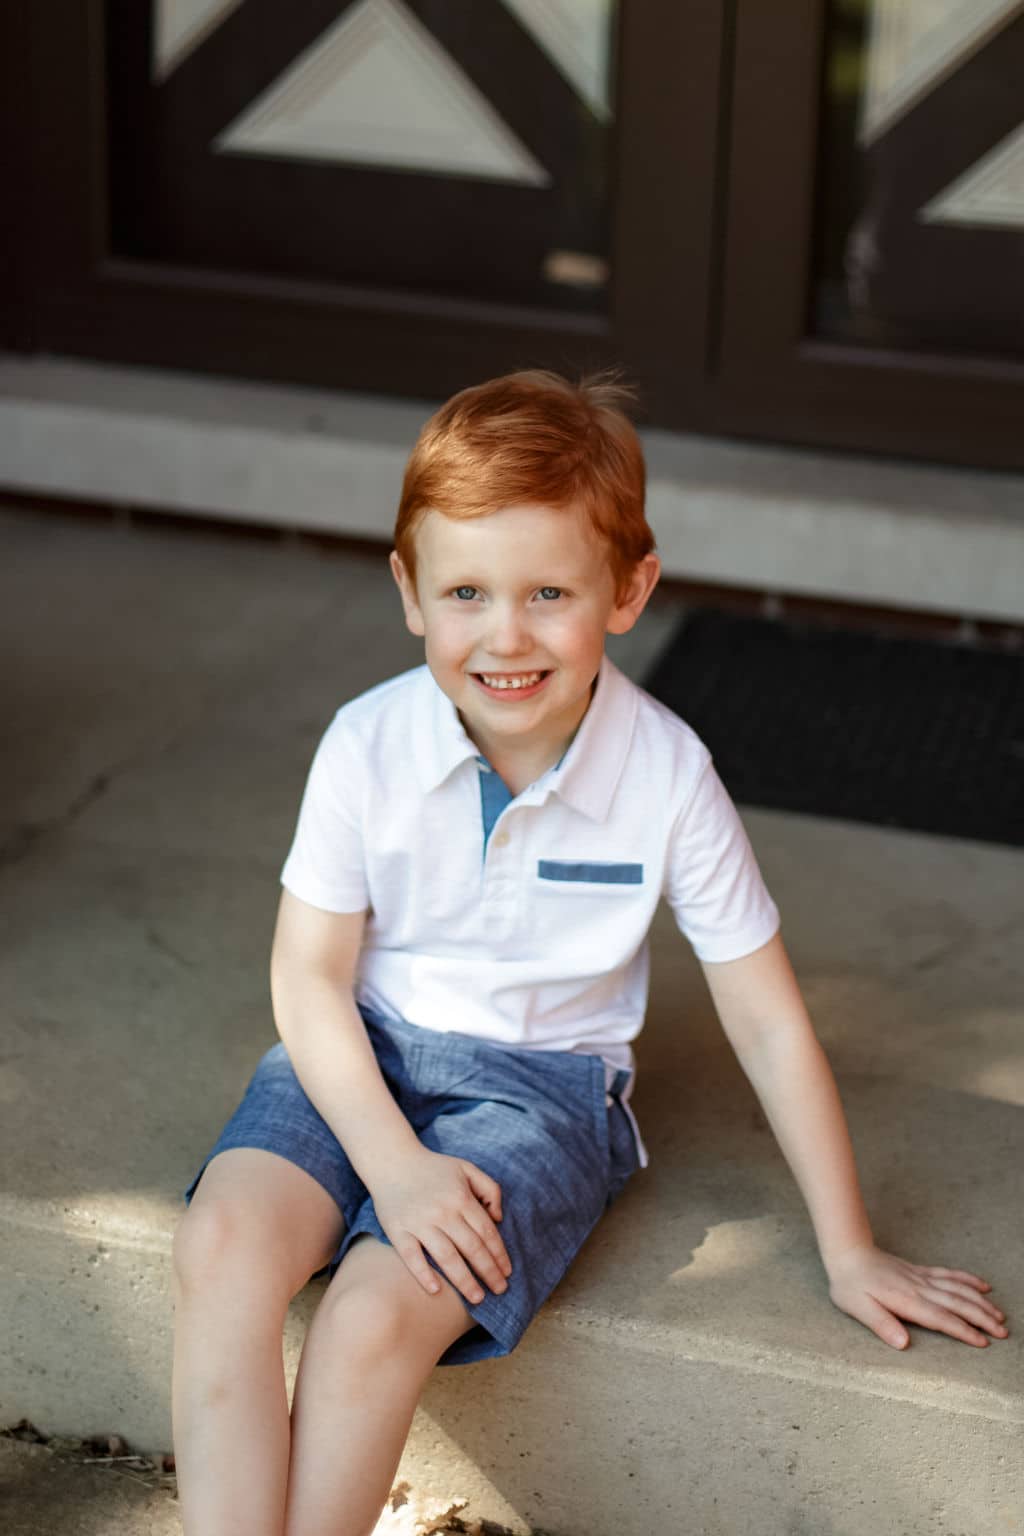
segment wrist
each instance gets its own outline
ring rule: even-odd
[[[867,1254],[876,1251],[876,1246],[872,1233],[868,1231],[843,1241],[821,1246],[820,1251],[823,1266],[830,1280],[834,1278],[853,1262]]]
[[[407,1134],[403,1133],[372,1149],[367,1149],[360,1161],[360,1167],[353,1158],[353,1166],[372,1197],[386,1185],[404,1182],[414,1165],[434,1155],[419,1140],[412,1128],[406,1124]]]

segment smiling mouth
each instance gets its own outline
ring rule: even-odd
[[[522,673],[477,673],[471,674],[487,687],[501,691],[518,691],[536,686],[550,674],[546,669]]]

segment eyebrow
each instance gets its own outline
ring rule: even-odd
[[[585,573],[577,568],[563,568],[562,572],[550,571],[532,576],[523,583],[523,588],[531,590],[548,585],[561,587],[578,585],[586,579]],[[461,571],[453,567],[454,574],[450,574],[442,569],[431,574],[430,580],[443,587],[454,587],[462,585],[485,586],[489,583],[484,576],[472,574],[471,569]]]

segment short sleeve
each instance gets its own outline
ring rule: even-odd
[[[301,900],[327,911],[341,913],[365,911],[369,904],[360,811],[362,800],[360,754],[354,750],[345,724],[337,716],[321,741],[312,763],[300,808],[294,840],[281,873],[281,884]]]
[[[678,925],[701,961],[720,962],[741,958],[768,942],[779,928],[779,912],[765,885],[740,817],[709,757],[687,803],[677,819],[670,842],[663,891]]]

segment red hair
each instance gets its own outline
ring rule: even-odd
[[[608,548],[610,564],[621,596],[634,566],[655,547],[644,512],[645,468],[639,438],[623,409],[632,394],[609,374],[588,378],[575,385],[555,373],[537,370],[513,373],[461,391],[437,411],[423,427],[407,463],[394,534],[395,549],[415,583],[415,529],[429,509],[455,519],[476,518],[509,506],[526,504],[565,508],[577,504]]]

